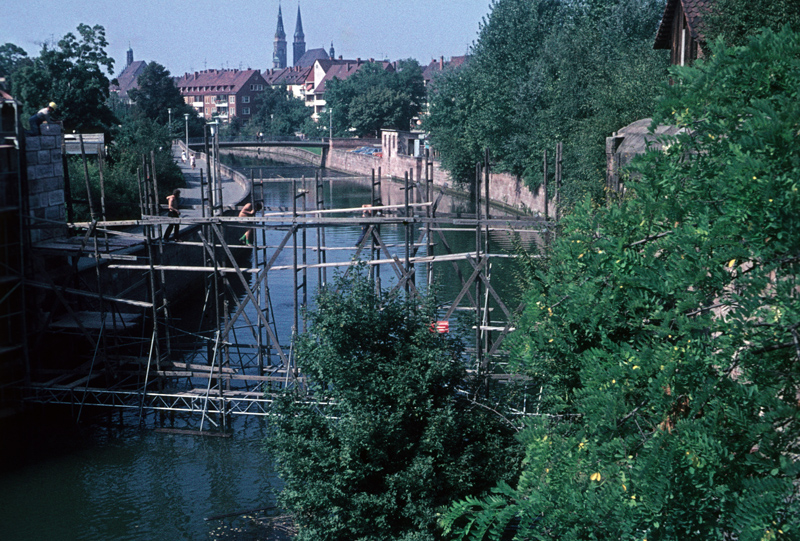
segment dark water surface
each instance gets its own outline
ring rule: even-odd
[[[43,416],[26,424],[25,429],[0,433],[0,448],[5,456],[0,471],[0,541],[89,540],[265,539],[270,538],[247,518],[230,518],[207,521],[210,517],[238,511],[259,509],[274,505],[281,484],[262,445],[267,431],[265,419],[255,417],[233,417],[230,438],[169,434],[155,430],[162,427],[186,428],[188,421],[149,413],[141,426],[136,412],[106,413],[101,417],[84,416],[81,425],[74,425],[74,411],[64,411],[60,419],[48,408],[36,413]],[[338,177],[326,182],[326,208],[358,207],[371,201],[369,180],[355,181]],[[272,307],[280,342],[288,342],[293,322],[293,297],[289,294],[273,294]],[[354,224],[326,231],[326,244],[330,247],[353,247],[361,233],[361,225]],[[258,164],[259,174],[269,178],[306,177],[313,180],[314,168]],[[265,206],[291,206],[292,182],[270,183],[265,192]],[[443,298],[453,298],[460,288],[451,263],[435,265],[433,274],[443,287]],[[474,251],[474,230],[448,234],[449,242],[456,251]],[[292,291],[292,272],[288,271],[270,276],[271,291]],[[383,226],[381,233],[386,244],[403,244],[405,231],[398,227]],[[283,232],[271,231],[259,238],[260,245],[277,245],[283,237]],[[354,250],[330,251],[327,261],[349,261]],[[322,275],[309,270],[309,303]],[[397,281],[387,266],[380,271],[384,287]],[[275,264],[291,265],[292,255],[287,248]],[[418,286],[425,287],[425,265],[417,265]],[[497,271],[510,276],[508,260],[500,261]],[[310,248],[317,244],[314,230],[309,230],[306,241]],[[447,210],[459,210],[464,202],[452,202]],[[512,279],[497,280],[513,291]],[[471,322],[465,322],[465,335],[469,340]],[[459,265],[467,276],[471,271],[463,261]],[[316,262],[316,253],[308,252],[309,263]],[[248,164],[238,163],[239,167],[249,172]],[[327,280],[331,280],[334,272],[329,269]]]

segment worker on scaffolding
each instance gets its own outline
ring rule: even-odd
[[[179,204],[180,206],[180,195],[181,193],[179,189],[175,189],[171,195],[167,196],[168,208],[168,216],[171,218],[176,218],[180,217]],[[170,223],[165,232],[163,239],[166,241],[170,240],[170,235],[172,235],[172,240],[179,241],[179,224],[175,223]]]
[[[56,108],[56,102],[50,102],[47,106],[39,110],[39,111],[29,118],[30,132],[31,135],[40,135],[40,125],[45,122],[49,123],[53,121],[51,117]]]
[[[371,204],[361,204],[362,210],[362,218],[371,218],[373,213]],[[362,230],[360,236],[356,242],[356,246],[359,246],[364,239],[369,229],[369,224],[362,224]]]
[[[240,211],[238,217],[251,217],[255,215],[255,213],[262,210],[263,206],[261,202],[257,202],[254,207],[252,203],[247,203]],[[253,229],[249,227],[244,234],[239,240],[243,243],[247,245],[251,245],[252,241]]]

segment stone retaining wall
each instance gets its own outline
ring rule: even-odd
[[[385,151],[383,157],[378,157],[333,149],[329,153],[327,166],[338,171],[359,174],[367,176],[380,168],[382,176],[403,180],[406,173],[415,179],[424,178],[424,159],[401,155],[387,156]],[[540,189],[535,192],[531,191],[520,177],[504,173],[490,173],[490,198],[493,202],[528,213],[537,214],[544,214],[544,200]],[[433,161],[433,184],[439,190],[463,192],[466,187],[454,183],[446,170],[442,169],[438,161]],[[551,200],[551,213],[553,204]]]
[[[221,154],[229,154],[241,157],[261,159],[278,159],[281,161],[294,164],[310,164],[319,167],[322,165],[322,155],[301,148],[285,147],[264,147],[253,150],[227,149],[221,150]]]

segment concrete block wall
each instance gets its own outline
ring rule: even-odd
[[[28,210],[31,217],[31,241],[35,242],[55,238],[65,237],[67,233],[66,224],[65,187],[62,154],[62,138],[61,125],[47,123],[41,125],[41,135],[26,135],[27,184]]]

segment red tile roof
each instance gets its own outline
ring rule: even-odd
[[[176,81],[176,86],[183,92],[214,92],[237,93],[248,83],[255,74],[259,80],[263,81],[259,70],[216,70],[212,69],[191,73],[187,73]]]
[[[712,11],[715,3],[714,0],[668,0],[665,9],[656,37],[654,45],[654,49],[669,49],[671,46],[671,37],[673,22],[678,6],[681,6],[686,18],[687,25],[691,33],[692,38],[699,43],[705,43],[705,37],[706,25],[704,22],[703,17]]]
[[[266,83],[272,86],[283,85],[301,85],[305,84],[310,75],[313,79],[313,67],[306,67],[302,68],[294,67],[289,67],[282,69],[268,69],[263,74]]]
[[[326,83],[334,78],[344,80],[351,76],[368,63],[375,63],[373,60],[365,61],[359,59],[355,60],[318,60],[325,73],[324,79],[316,85],[315,94],[324,94],[326,87]],[[381,65],[384,70],[390,71],[394,71],[394,67],[392,63],[387,61],[376,62]]]
[[[423,69],[423,79],[425,80],[426,84],[431,81],[436,74],[442,72],[447,67],[458,67],[464,64],[468,60],[469,56],[466,55],[462,56],[454,56],[447,60],[446,62],[443,56],[439,60],[433,59],[430,64]]]

